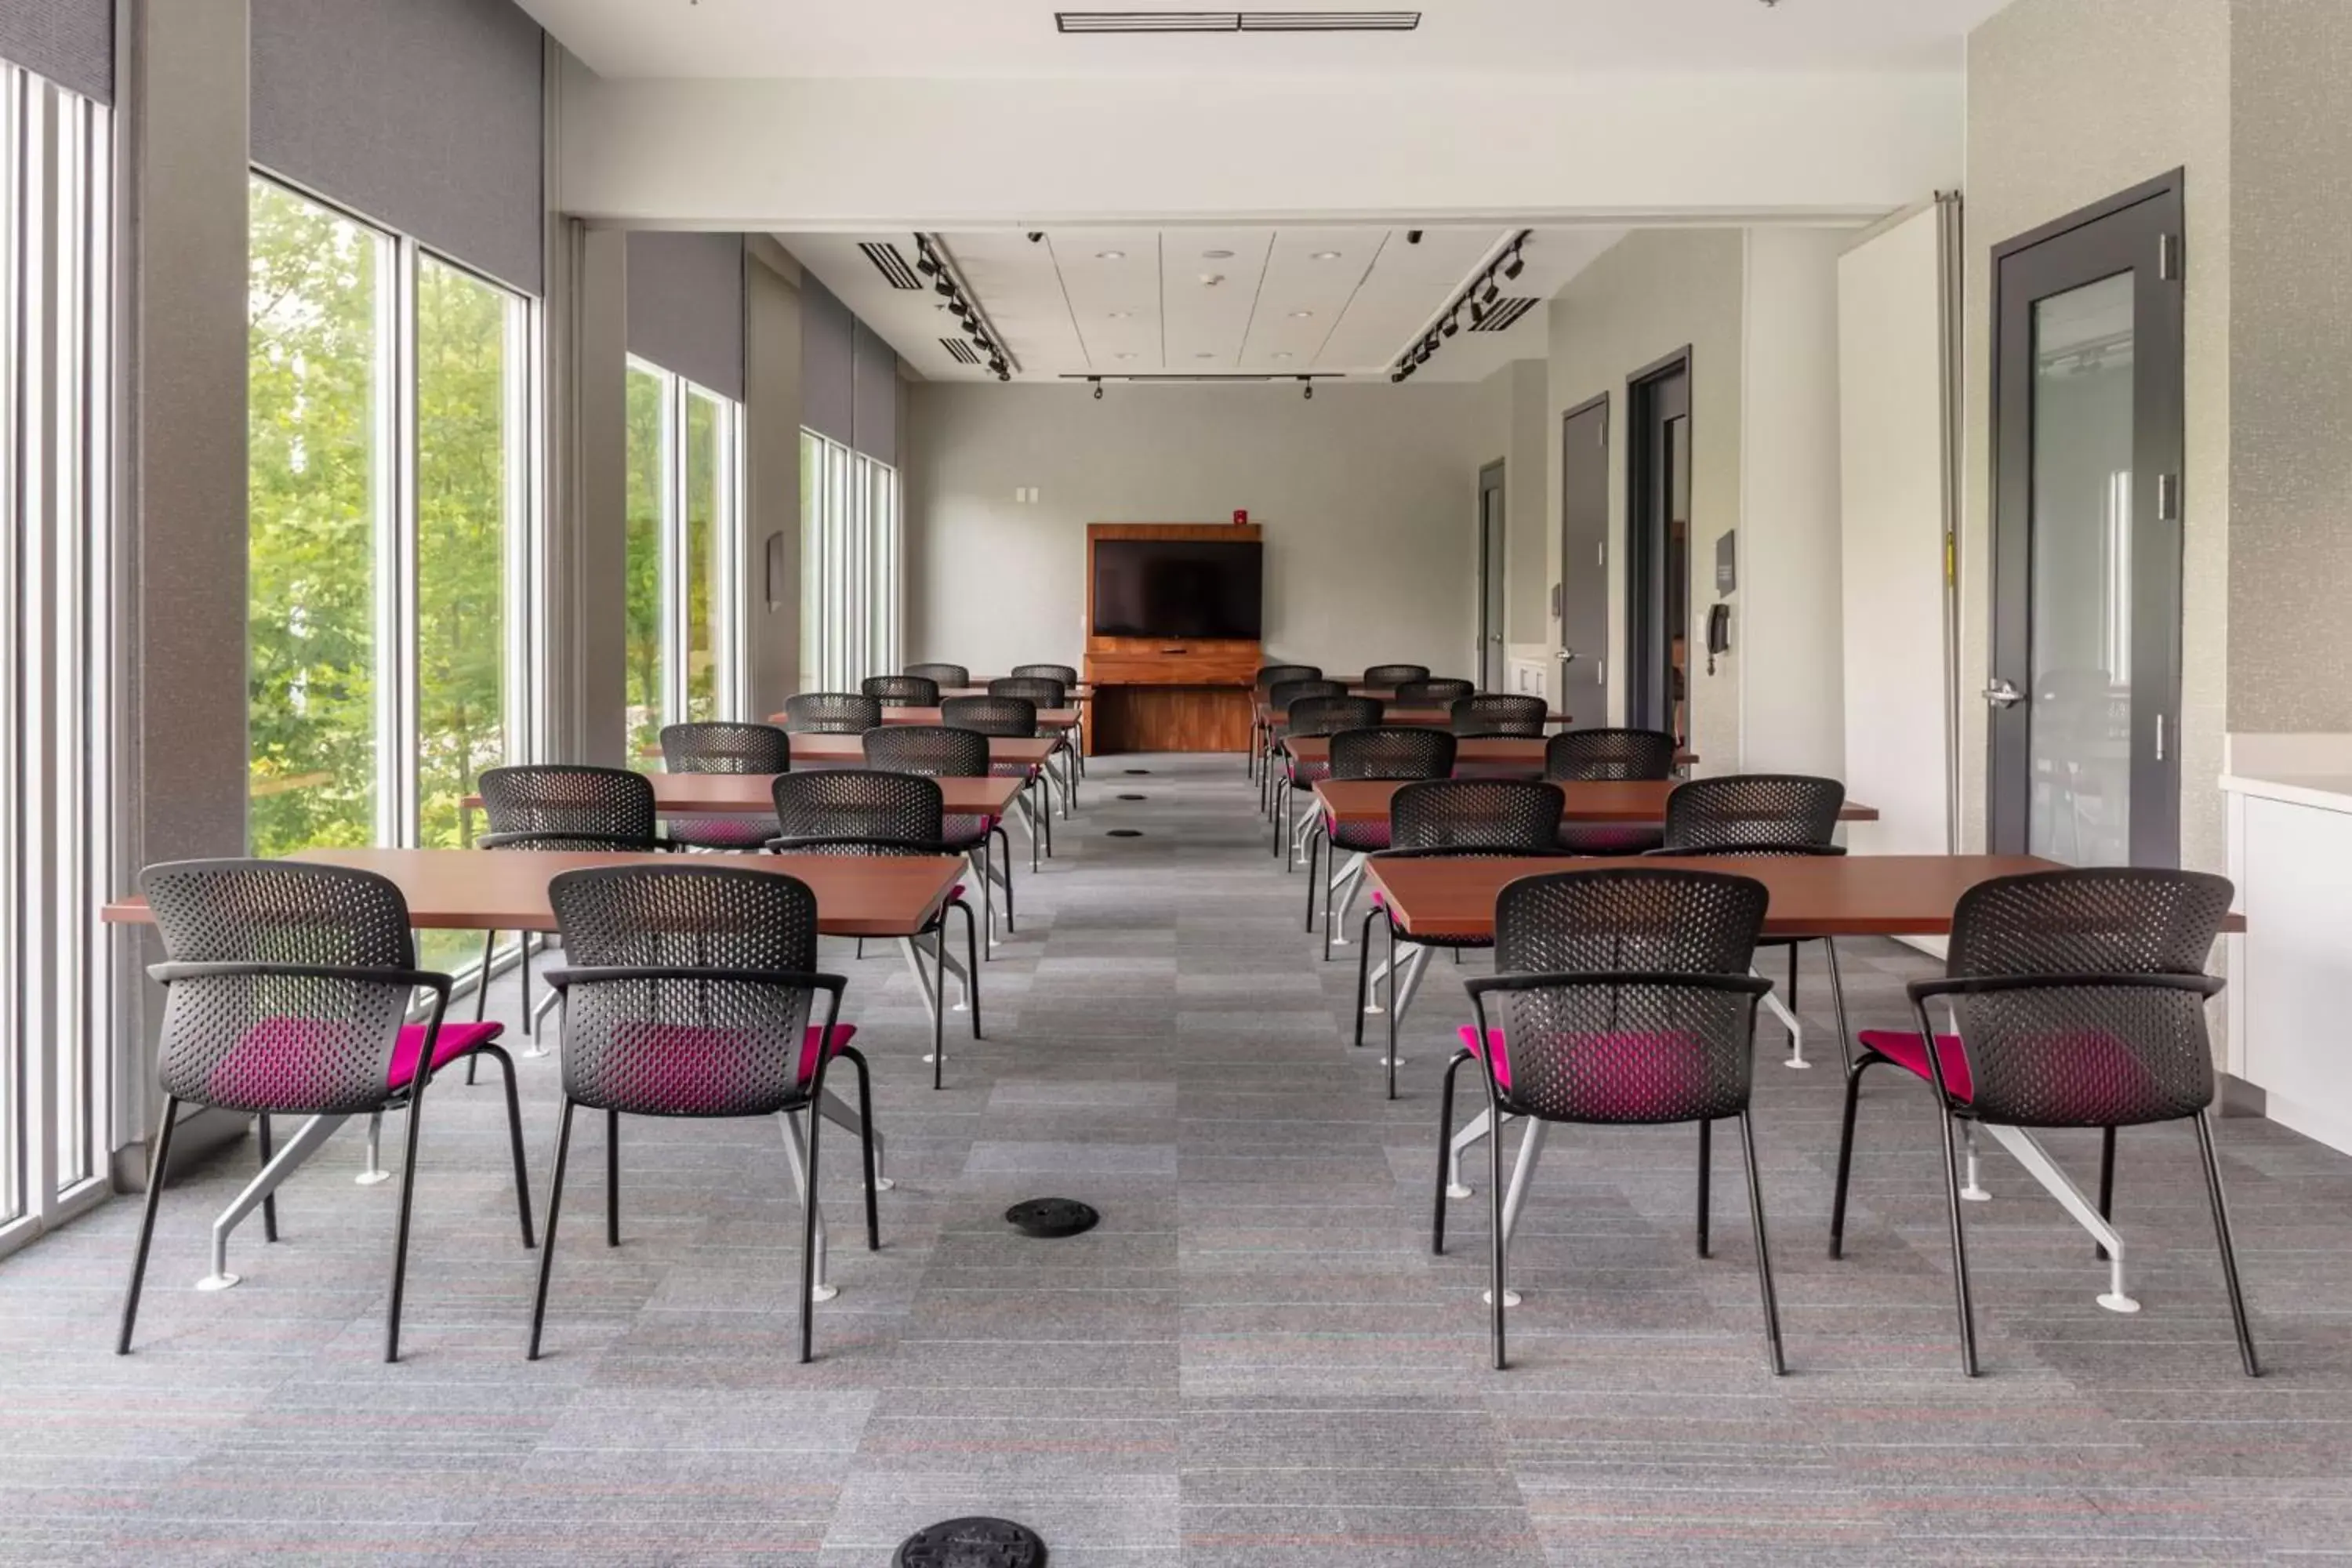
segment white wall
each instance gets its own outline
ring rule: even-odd
[[[790,261],[780,250],[755,243],[746,266],[744,449],[747,494],[741,570],[746,682],[741,711],[758,718],[781,710],[785,699],[799,690],[802,530],[799,466],[802,417],[802,340],[799,289],[774,264]],[[782,575],[774,585],[780,603],[770,609],[766,541],[772,532],[783,534]]]
[[[910,390],[907,507],[908,660],[942,659],[997,672],[1021,661],[1083,662],[1087,523],[1219,521],[1245,508],[1267,539],[1265,643],[1268,653],[1347,670],[1390,659],[1424,663],[1443,673],[1469,673],[1475,631],[1476,473],[1503,454],[1507,437],[1507,382],[1480,385],[1325,386],[1309,402],[1293,386],[1108,386],[1098,402],[1085,386],[915,384]],[[1013,500],[1024,486],[1039,489],[1036,504]]]
[[[1748,771],[1843,775],[1844,761],[1837,259],[1852,237],[1839,230],[1761,228],[1748,231],[1746,249],[1744,470],[1733,632],[1740,674],[1740,765]]]
[[[1507,524],[1508,529],[1506,636],[1514,654],[1543,646],[1549,634],[1548,590],[1551,580],[1549,556],[1542,535],[1548,498],[1551,493],[1551,450],[1554,441],[1549,398],[1549,365],[1543,358],[1516,362],[1501,374],[1508,378],[1509,441],[1506,481]]]

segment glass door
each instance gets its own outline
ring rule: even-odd
[[[2073,865],[2178,864],[2181,395],[2180,190],[2176,179],[2134,192],[1996,252],[1994,636],[1987,700],[1990,716],[1990,844],[2000,853],[2029,853]]]
[[[1688,607],[1692,480],[1691,374],[1688,349],[1639,373],[1629,383],[1627,708],[1629,724],[1672,732],[1679,745],[1688,742]]]
[[[1479,478],[1480,560],[1480,596],[1479,632],[1473,671],[1481,690],[1496,691],[1507,689],[1507,649],[1505,641],[1507,546],[1505,465],[1497,462],[1482,469]]]

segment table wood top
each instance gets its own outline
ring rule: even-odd
[[[942,697],[972,697],[991,695],[986,682],[962,687],[944,687],[940,688]],[[1065,698],[1072,703],[1083,703],[1094,698],[1096,688],[1090,683],[1082,682],[1076,685],[1065,687]]]
[[[1394,911],[1403,932],[1457,938],[1492,937],[1496,900],[1503,887],[1521,877],[1637,864],[1644,868],[1684,868],[1748,876],[1764,883],[1771,895],[1763,930],[1767,936],[1937,935],[1949,933],[1953,906],[1969,889],[1993,878],[2059,868],[2055,863],[2030,856],[1857,856],[1800,858],[1661,858],[1609,863],[1535,858],[1370,859],[1367,874]],[[2232,914],[2223,930],[2243,931],[2243,917]]]
[[[1577,823],[1645,824],[1664,822],[1667,798],[1679,784],[1670,781],[1564,781],[1560,784],[1565,799],[1562,821]],[[1391,799],[1406,784],[1402,781],[1323,781],[1315,784],[1315,792],[1325,813],[1342,826],[1388,822]],[[1875,808],[1848,800],[1840,813],[1843,821],[1876,821],[1880,815]]]
[[[1454,721],[1450,706],[1384,706],[1381,724],[1411,727],[1447,727]],[[1260,722],[1278,731],[1286,726],[1286,714],[1261,701],[1255,710]],[[1562,712],[1547,712],[1544,721],[1549,725],[1565,725],[1573,722],[1572,716]]]
[[[1462,737],[1456,748],[1457,765],[1475,763],[1484,768],[1523,767],[1532,775],[1539,775],[1545,764],[1548,740],[1543,737]],[[1284,741],[1283,745],[1302,765],[1328,763],[1329,737],[1301,737]],[[1697,753],[1685,750],[1677,753],[1676,764],[1686,767],[1701,761]]]
[[[862,736],[851,734],[795,734],[791,737],[791,754],[795,763],[816,763],[863,766],[865,759]],[[990,737],[990,752],[992,763],[1042,765],[1059,742],[1052,738]]]
[[[806,882],[817,897],[820,931],[826,935],[886,937],[913,934],[929,923],[966,869],[961,858],[927,856],[898,858],[838,856],[614,854],[570,852],[358,848],[301,852],[294,859],[374,871],[395,882],[408,903],[412,926],[422,929],[551,931],[558,929],[546,890],[553,876],[573,869],[635,864],[714,866],[793,875]],[[133,895],[105,905],[102,919],[114,923],[152,923],[144,897]]]
[[[664,815],[769,813],[772,808],[772,781],[779,775],[651,773],[646,775],[654,785],[657,810]],[[935,780],[941,787],[944,810],[950,816],[1002,816],[1025,782],[1017,776],[975,778],[945,777]],[[480,795],[467,795],[461,804],[469,810],[484,809]]]
[[[940,725],[945,722],[940,707],[895,706],[884,707],[882,719],[887,726]],[[1076,727],[1081,721],[1081,712],[1075,707],[1037,709],[1036,719],[1040,728],[1061,730]],[[769,722],[781,726],[787,721],[787,715],[778,714],[770,716]]]

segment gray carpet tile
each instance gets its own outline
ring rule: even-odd
[[[284,1192],[279,1245],[248,1226],[231,1245],[237,1289],[199,1294],[209,1218],[250,1174],[252,1143],[226,1151],[167,1193],[134,1356],[110,1354],[136,1205],[118,1200],[0,1264],[0,1563],[881,1563],[917,1525],[963,1512],[1011,1513],[1045,1531],[1061,1566],[2296,1562],[2352,1556],[2352,1161],[2256,1119],[2216,1124],[2268,1377],[2240,1375],[2191,1138],[2179,1127],[2125,1133],[2116,1205],[2143,1312],[2106,1313],[2088,1241],[2003,1153],[1984,1157],[1992,1202],[1968,1208],[1985,1377],[1958,1373],[1936,1119],[1919,1085],[1882,1074],[1864,1088],[1845,1260],[1824,1249],[1841,1086],[1824,959],[1800,959],[1810,1071],[1790,1071],[1778,1026],[1759,1031],[1757,1150],[1792,1374],[1766,1373],[1743,1172],[1729,1128],[1715,1138],[1711,1258],[1696,1251],[1691,1129],[1556,1129],[1514,1247],[1513,1370],[1486,1365],[1486,1163],[1472,1159],[1442,1257],[1429,1251],[1437,1083],[1482,957],[1440,958],[1401,1031],[1401,1099],[1385,1100],[1377,1049],[1350,1049],[1358,949],[1302,930],[1306,879],[1276,860],[1234,758],[1101,762],[1041,875],[1018,870],[1020,926],[982,969],[983,1040],[951,1014],[944,1091],[932,1091],[921,999],[895,950],[827,942],[875,1069],[890,1176],[878,1254],[863,1246],[853,1136],[827,1129],[823,1175],[837,1298],[817,1308],[817,1362],[795,1363],[796,1205],[777,1131],[769,1124],[630,1121],[622,1131],[622,1246],[605,1246],[603,1121],[577,1127],[542,1361],[521,1358],[536,1258],[520,1246],[498,1088],[446,1078],[426,1099],[404,1364],[378,1361],[397,1184],[362,1186],[357,1131],[343,1132]],[[1856,1026],[1903,1024],[1903,984],[1933,965],[1893,942],[1841,944]],[[521,1059],[534,1204],[543,1215],[556,1121],[556,1060]],[[1002,1211],[1040,1194],[1087,1199],[1102,1225],[1059,1243],[1013,1234]],[[2096,1141],[2054,1135],[2054,1156],[2087,1178]],[[511,980],[493,989],[496,1016],[520,1016]]]

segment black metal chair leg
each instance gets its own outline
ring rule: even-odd
[[[1947,1200],[1955,1275],[1956,1298],[1964,1374],[1972,1378],[1978,1374],[1978,1360],[1961,1214],[1960,1174],[1952,1143],[1953,1120],[1948,1111],[1939,1110],[1943,1157],[1946,1169],[1945,1194]]]
[[[523,1245],[527,1250],[534,1246],[533,1226],[528,1191],[526,1157],[520,1114],[516,1068],[511,1058],[504,1050],[491,1044],[477,1047],[476,1055],[488,1054],[501,1065],[504,1082],[519,1215]]]
[[[151,1163],[142,1222],[120,1322],[116,1354],[129,1354],[168,1160],[169,1152],[179,1100],[167,1096]]]
[[[534,1010],[531,1004],[530,936],[528,931],[519,932],[520,948],[518,968],[520,996],[521,1031],[527,1037],[534,1033]]]
[[[1320,856],[1320,835],[1310,826],[1307,835],[1307,884],[1306,903],[1305,930],[1310,933],[1315,930],[1315,918],[1317,900],[1318,868]]]
[[[1399,1035],[1398,1007],[1402,994],[1397,952],[1397,932],[1393,916],[1390,914],[1385,921],[1386,936],[1388,1006],[1386,1010],[1387,1048],[1385,1068],[1387,1079],[1387,1099],[1392,1101],[1396,1099],[1396,1078]]]
[[[994,907],[996,889],[991,864],[992,843],[983,832],[976,862],[967,854],[967,865],[977,869],[982,890],[982,910],[990,933],[990,940],[983,951],[983,957],[992,961],[992,950],[994,931]]]
[[[2244,1372],[2250,1378],[2262,1376],[2256,1348],[2252,1340],[2235,1257],[2233,1240],[2220,1170],[2206,1114],[2200,1111],[2194,1120],[2216,1232],[2217,1241]]]
[[[953,904],[961,910],[967,929],[967,958],[968,1000],[972,1038],[979,1039],[982,1037],[979,974],[979,946],[976,918],[971,904],[958,899]],[[944,928],[940,937],[944,941]]]
[[[1711,1141],[1711,1122],[1702,1120],[1698,1124],[1698,1156],[1696,1194],[1696,1255],[1703,1259],[1710,1256],[1709,1221],[1710,1217]]]
[[[497,931],[486,932],[480,972],[477,985],[477,1000],[476,1023],[485,1021],[487,998],[491,981]],[[477,1061],[469,1054],[466,1082],[470,1086],[476,1082]]]
[[[1486,1098],[1489,1113],[1488,1153],[1490,1164],[1490,1328],[1494,1369],[1507,1371],[1506,1321],[1507,1259],[1503,1216],[1504,1191],[1501,1126],[1502,1118],[1489,1075]]]
[[[869,1251],[879,1251],[878,1192],[876,1159],[873,1090],[869,1067],[863,1054],[845,1046],[838,1054],[852,1063],[859,1085],[866,1215]]]
[[[2101,1163],[2098,1196],[2098,1211],[2103,1219],[2112,1220],[2112,1205],[2116,1142],[2116,1129],[2113,1127],[2102,1128]],[[2095,1256],[2098,1261],[2107,1261],[2107,1252],[2103,1244],[2095,1245]]]
[[[934,942],[932,971],[933,996],[932,1000],[934,1087],[935,1092],[943,1089],[945,999],[944,994],[944,939],[945,921],[943,916],[930,928]]]
[[[1769,1363],[1774,1375],[1785,1375],[1786,1367],[1760,1190],[1760,1182],[1749,1111],[1742,1110],[1738,1120],[1746,1173],[1752,1228],[1757,1258],[1759,1287],[1768,1335]]]
[[[606,1119],[606,1211],[608,1248],[621,1246],[619,1182],[619,1112],[608,1110]]]
[[[1829,1238],[1829,1255],[1833,1260],[1842,1258],[1858,1102],[1858,1093],[1862,1067],[1849,1067],[1845,1074],[1845,1087]]]
[[[1003,870],[1003,891],[1007,934],[1014,934],[1016,931],[1013,881],[1012,873],[1013,857],[1007,831],[1001,823],[991,830],[997,840],[1002,852]]]
[[[389,1364],[399,1361],[399,1334],[404,1293],[405,1271],[410,1236],[415,1170],[417,1166],[421,1123],[421,1100],[427,1077],[421,1071],[412,1081],[406,1110],[407,1123],[392,1290],[387,1322],[385,1362]]]
[[[1330,961],[1334,921],[1337,917],[1334,910],[1332,884],[1337,873],[1337,858],[1341,847],[1327,837],[1328,851],[1320,889],[1310,896],[1319,896],[1322,905],[1322,941],[1321,962],[1327,963]]]
[[[1369,999],[1370,952],[1370,931],[1374,919],[1381,916],[1384,911],[1376,904],[1364,917],[1360,929],[1359,942],[1359,973],[1353,1027],[1353,1046],[1360,1049],[1364,1043],[1364,1026],[1362,1022]]]
[[[1452,1121],[1458,1069],[1474,1058],[1467,1049],[1457,1051],[1442,1077],[1435,1188],[1431,1244],[1433,1256],[1444,1256],[1450,1151],[1454,1129]]]
[[[566,1095],[562,1107],[558,1141],[550,1187],[550,1205],[542,1230],[541,1251],[526,1359],[534,1361],[540,1358],[544,1315],[547,1302],[562,1197],[576,1104]]]
[[[799,1363],[806,1365],[813,1358],[813,1323],[819,1169],[818,1157],[821,1131],[824,1119],[820,1107],[813,1101],[808,1110],[805,1183],[802,1196],[803,1249],[799,1305]]]
[[[260,1167],[266,1171],[274,1154],[271,1118],[265,1112],[257,1115],[257,1135]],[[265,1241],[273,1243],[278,1241],[278,1229],[274,1192],[265,1197],[263,1205]]]

